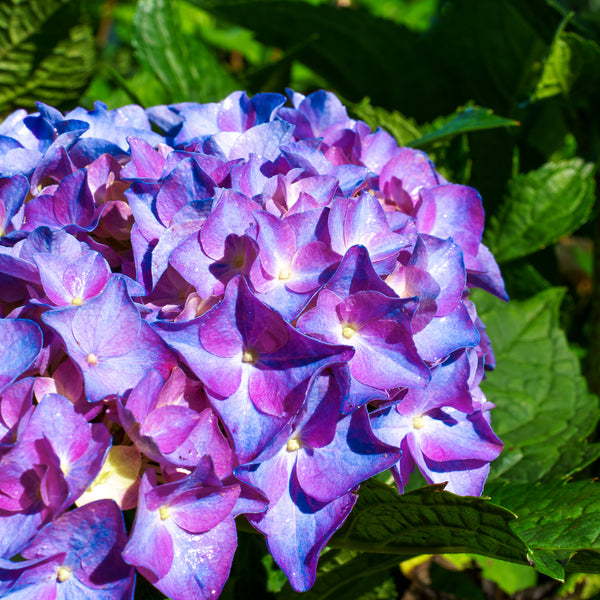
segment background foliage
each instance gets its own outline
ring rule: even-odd
[[[426,559],[405,560],[428,553],[454,555],[427,564],[430,589],[454,592],[456,597],[484,598],[491,588],[500,597],[534,586],[563,597],[600,597],[600,555],[600,485],[597,481],[600,450],[596,432],[600,375],[600,248],[592,243],[600,237],[596,180],[600,139],[600,5],[597,0],[363,0],[332,2],[315,0],[0,0],[0,115],[20,107],[33,108],[36,99],[66,109],[100,100],[112,108],[132,102],[145,106],[182,101],[212,102],[241,87],[252,93],[292,88],[305,94],[323,86],[340,95],[355,117],[390,131],[400,143],[428,151],[445,177],[480,190],[486,211],[486,242],[500,263],[512,301],[507,305],[480,292],[475,299],[494,345],[498,366],[484,384],[484,392],[497,406],[493,413],[494,426],[506,449],[492,467],[485,499],[461,498],[414,480],[411,492],[400,498],[384,477],[363,487],[358,505],[322,557],[317,585],[303,597],[311,600],[396,598],[419,584],[410,568]],[[221,597],[297,597],[267,554],[261,537],[242,532],[233,572]],[[150,586],[139,580],[138,598],[161,597]],[[561,589],[547,577],[568,582]],[[475,564],[479,588],[472,582]]]

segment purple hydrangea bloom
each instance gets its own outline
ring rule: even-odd
[[[79,107],[65,114],[39,102],[36,112],[16,111],[0,124],[0,336],[5,343],[0,349],[0,596],[8,598],[131,598],[135,570],[171,598],[216,598],[227,580],[237,544],[235,517],[242,515],[266,538],[268,548],[296,590],[308,590],[314,582],[319,554],[351,512],[364,481],[389,468],[401,494],[415,466],[428,481],[462,494],[480,494],[490,465],[503,446],[492,430],[491,407],[478,386],[496,360],[469,293],[474,286],[506,299],[499,267],[482,241],[484,218],[481,198],[473,188],[446,182],[424,152],[399,147],[390,135],[351,118],[337,97],[322,90],[306,96],[289,90],[290,106],[283,95],[232,93],[221,102],[202,104],[187,102],[147,109],[132,105],[110,110],[100,102],[90,111]],[[118,506],[137,509],[133,530],[127,538]]]

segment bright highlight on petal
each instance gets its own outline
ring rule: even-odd
[[[413,423],[413,428],[417,429],[421,429],[425,426],[424,420],[422,416],[418,416],[413,418],[412,425]]]
[[[71,577],[72,573],[71,569],[67,568],[69,567],[62,566],[58,569],[57,575],[57,579],[59,582],[63,582],[67,580]]]
[[[256,363],[258,359],[258,355],[255,351],[249,350],[244,350],[242,356],[242,362],[245,363],[250,364],[254,364]]]
[[[342,334],[344,338],[348,339],[352,338],[355,333],[356,333],[356,329],[349,325],[345,325],[342,330]]]
[[[96,355],[92,353],[91,353],[86,356],[86,361],[90,366],[94,366],[98,364],[98,359]]]

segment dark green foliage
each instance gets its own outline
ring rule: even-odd
[[[1,0],[0,5],[0,115],[20,107],[33,108],[37,100],[59,107],[73,107],[91,77],[95,63],[94,32],[90,16],[81,0]]]

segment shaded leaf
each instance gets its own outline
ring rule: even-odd
[[[375,17],[363,10],[288,0],[188,0],[221,18],[253,30],[260,41],[284,50],[305,43],[298,57],[306,65],[328,81],[337,92],[351,101],[358,101],[367,91],[373,104],[414,116],[419,122],[431,120],[440,114],[448,113],[471,100],[509,115],[520,100],[526,99],[534,86],[561,15],[541,0],[526,3],[508,0],[457,0],[446,3],[440,16],[427,34],[419,35],[398,24]]]
[[[60,108],[76,101],[88,83],[95,65],[95,51],[93,31],[88,16],[79,0],[3,0],[0,4],[0,114],[18,107],[33,108],[38,100]]]
[[[356,600],[382,582],[385,577],[386,572],[398,567],[400,559],[397,554],[389,555],[362,553],[354,553],[348,560],[330,565],[326,572],[319,572],[315,584],[309,591],[301,593],[296,592],[287,584],[278,597],[282,600],[301,599],[310,600]]]
[[[421,137],[421,133],[414,119],[408,118],[404,116],[397,111],[389,111],[383,108],[371,105],[369,98],[365,98],[359,103],[351,106],[351,111],[353,115],[367,123],[374,132],[379,126],[392,135],[401,147],[408,145],[413,141]]]
[[[182,101],[194,101],[203,102],[219,100],[237,88],[235,81],[219,62],[214,54],[198,36],[182,34],[182,28],[176,4],[171,0],[140,0],[136,10],[134,42],[139,60],[156,75],[166,89],[167,103]]]
[[[566,477],[581,469],[600,455],[600,445],[584,443],[585,438],[593,431],[598,419],[598,399],[589,393],[577,359],[570,349],[558,322],[559,310],[564,291],[557,288],[550,288],[525,301],[512,301],[507,304],[484,293],[472,294],[492,343],[497,361],[497,369],[489,374],[481,386],[489,400],[497,406],[492,412],[492,427],[505,445],[503,452],[493,463],[488,481],[499,479],[517,483],[530,483]]]
[[[510,512],[492,505],[480,498],[462,497],[443,491],[442,486],[431,486],[399,495],[395,488],[372,479],[361,487],[358,502],[344,526],[330,542],[330,546],[347,548],[374,553],[414,555],[429,553],[471,552],[518,562],[524,562],[526,548],[522,541],[513,533],[509,525],[515,517]]]
[[[561,237],[571,233],[585,222],[591,211],[595,199],[594,165],[578,158],[552,163],[546,163],[541,168],[518,176],[511,180],[508,185],[508,193],[495,216],[491,218],[484,240],[500,263],[529,254],[557,241]]]
[[[597,92],[597,88],[600,81],[600,47],[594,41],[586,39],[574,33],[565,33],[560,31],[554,40],[540,78],[532,96],[532,100],[539,100],[557,95],[573,95],[575,99],[586,92]]]

